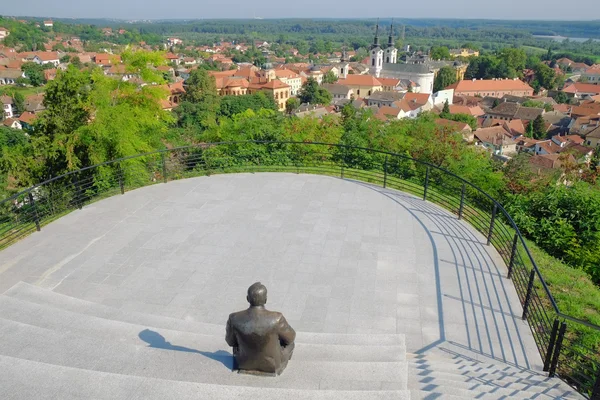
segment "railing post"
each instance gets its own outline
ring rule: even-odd
[[[508,268],[508,273],[507,278],[510,280],[513,272],[514,263],[516,255],[517,248],[518,242],[518,235],[516,232],[513,241],[509,263]]]
[[[79,182],[78,175],[74,173],[74,185],[76,190],[75,199],[77,207],[81,210],[82,208],[82,204],[83,202],[81,196],[82,196],[81,187],[80,188]]]
[[[41,230],[39,216],[36,204],[33,196],[31,192],[28,193],[29,201],[29,202],[32,207],[34,215],[34,219],[36,227],[36,230],[39,231]]]
[[[558,335],[558,337],[555,346],[554,353],[549,370],[548,376],[552,378],[555,374],[564,338],[567,326],[566,322],[562,322]]]
[[[600,400],[600,372],[599,372],[595,383],[594,386],[591,398],[591,400]]]
[[[557,335],[559,327],[559,320],[555,318],[553,325],[550,337],[548,348],[545,356],[544,363],[543,371],[548,371],[550,367],[551,361],[553,357],[553,353]]]
[[[495,222],[497,211],[497,203],[494,202],[490,224],[489,232],[488,234],[487,241],[487,245],[490,245],[492,239]]]
[[[120,189],[122,196],[125,192],[124,183],[124,172],[122,168],[120,163],[119,162],[118,169],[118,176]]]
[[[211,174],[210,164],[210,160],[207,152],[205,151],[204,150],[203,155],[205,160],[205,164],[206,172],[207,176],[210,176]]]
[[[464,206],[464,201],[466,188],[466,184],[464,182],[461,189],[461,195],[460,204],[458,212],[458,218],[459,220],[462,219],[463,212]]]
[[[428,166],[426,170],[426,175],[424,187],[423,201],[426,201],[427,197],[428,188],[430,175],[430,167]]]
[[[163,181],[165,183],[167,183],[167,173],[166,160],[165,153],[164,150],[161,154],[162,169]]]
[[[527,317],[528,309],[530,304],[535,276],[535,270],[536,269],[532,268],[529,279],[527,290],[526,298],[523,306],[523,310],[522,319],[526,321]]]
[[[384,162],[384,174],[383,187],[386,188],[387,186],[387,171],[388,157],[386,154]]]

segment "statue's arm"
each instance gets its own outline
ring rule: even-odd
[[[292,327],[288,323],[284,316],[282,315],[279,321],[279,339],[282,346],[286,346],[294,342],[296,335],[296,333]]]
[[[233,347],[237,347],[238,345],[236,337],[231,325],[231,317],[230,317],[227,322],[226,329],[226,337],[225,339],[229,346]]]

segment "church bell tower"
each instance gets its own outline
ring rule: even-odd
[[[379,77],[383,67],[384,51],[379,44],[379,26],[377,21],[375,37],[372,45],[371,45],[369,50],[370,56],[370,63],[369,70],[370,74],[376,76],[374,77]]]
[[[397,57],[398,51],[396,47],[395,48],[393,33],[393,20],[390,26],[390,29],[388,41],[388,45],[385,51],[385,63],[388,64],[393,64],[397,63]]]

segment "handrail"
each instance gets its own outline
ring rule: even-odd
[[[70,176],[87,170],[142,157],[182,150],[212,147],[222,145],[245,144],[272,144],[313,145],[327,146],[365,151],[390,156],[397,157],[415,162],[424,166],[431,167],[455,178],[466,185],[471,187],[489,199],[506,218],[518,237],[546,294],[552,306],[558,317],[582,324],[590,328],[600,331],[600,326],[568,315],[561,312],[532,255],[521,233],[513,219],[503,206],[489,194],[479,187],[454,173],[429,162],[413,158],[406,155],[364,147],[322,142],[278,141],[270,140],[260,141],[231,141],[209,142],[193,145],[181,146],[169,149],[167,148],[130,156],[123,157],[118,159],[112,160],[86,167],[54,177],[23,190],[7,198],[0,201],[0,206],[30,192],[38,187],[48,184],[62,178]]]

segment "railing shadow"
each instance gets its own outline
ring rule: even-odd
[[[162,335],[155,331],[148,329],[146,329],[137,334],[140,339],[148,344],[148,347],[165,350],[195,353],[199,354],[208,358],[219,362],[230,370],[233,370],[234,364],[234,359],[232,354],[226,351],[222,350],[214,352],[208,352],[190,348],[174,345],[167,341]]]

